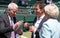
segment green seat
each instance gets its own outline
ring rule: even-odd
[[[6,11],[7,10],[0,10],[0,14],[4,14]]]
[[[16,17],[20,22],[20,20],[24,20],[24,16],[17,14],[16,13]]]
[[[35,16],[36,15],[27,15],[29,16],[25,16],[25,21],[32,23],[33,23]]]

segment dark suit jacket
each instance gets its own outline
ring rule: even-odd
[[[39,32],[42,26],[43,22],[47,21],[46,20],[45,16],[40,23],[35,33],[36,37],[34,38],[41,38],[39,36]],[[34,25],[37,20],[37,16],[34,20],[34,24],[33,22]],[[33,31],[32,34],[31,38],[33,38]]]
[[[9,19],[7,14],[4,14],[0,16],[0,38],[10,38],[11,34],[11,33],[13,30],[12,26],[10,26],[10,24]],[[14,23],[16,23],[16,19],[17,18],[13,17]]]

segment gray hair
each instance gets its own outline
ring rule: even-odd
[[[51,17],[56,18],[59,16],[59,11],[58,7],[54,4],[48,4],[50,5],[47,5],[43,8],[45,9],[45,13],[46,13],[51,16]]]
[[[9,9],[18,8],[18,5],[14,3],[10,3],[8,6]]]

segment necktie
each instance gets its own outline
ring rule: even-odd
[[[11,38],[15,38],[15,34],[13,30],[11,33]],[[10,25],[13,26],[14,24],[14,23],[12,19],[11,18]]]

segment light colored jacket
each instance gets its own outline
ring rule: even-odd
[[[45,22],[44,22],[42,27],[39,33],[40,37],[41,38],[60,38],[60,23],[55,19],[49,19]]]

